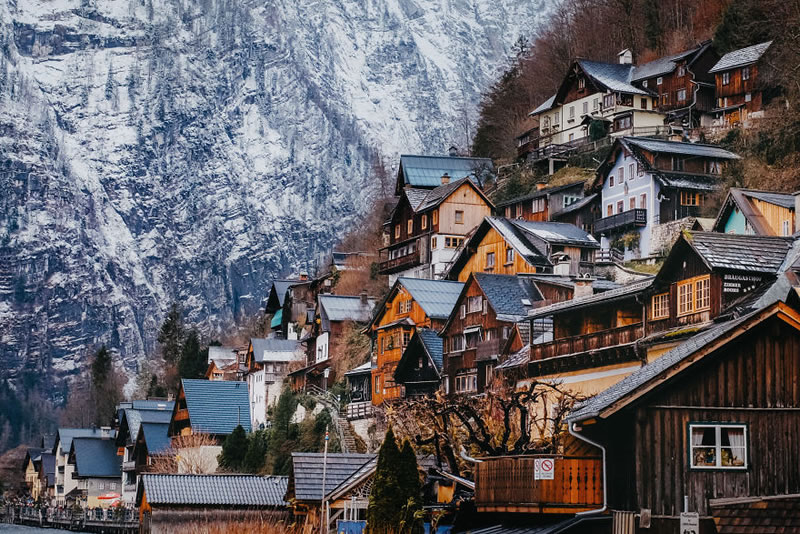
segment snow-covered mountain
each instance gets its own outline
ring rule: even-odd
[[[58,380],[84,367],[90,350],[103,342],[117,350],[128,370],[155,348],[155,333],[171,300],[180,301],[190,320],[212,333],[257,310],[271,277],[304,266],[363,214],[376,190],[370,162],[378,152],[391,163],[399,152],[443,153],[450,143],[465,144],[464,112],[474,117],[480,95],[504,65],[518,36],[531,34],[552,0],[0,0],[0,377],[18,377],[24,368]]]

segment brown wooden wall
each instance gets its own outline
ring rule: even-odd
[[[681,376],[667,383],[632,410],[619,412],[593,432],[602,432],[608,444],[610,506],[615,509],[639,510],[648,507],[654,515],[677,516],[683,509],[683,496],[688,494],[690,510],[708,515],[708,499],[715,498],[793,494],[800,493],[800,366],[800,333],[793,325],[773,316],[709,356]],[[748,469],[741,471],[691,471],[688,466],[688,422],[732,422],[748,424]]]
[[[458,281],[465,282],[469,277],[470,273],[475,272],[490,272],[496,274],[502,274],[537,273],[537,268],[527,263],[520,255],[515,252],[513,263],[506,265],[505,262],[507,244],[503,238],[494,228],[491,227],[469,258],[457,276]],[[486,269],[486,257],[489,252],[495,252],[495,264],[493,269]]]

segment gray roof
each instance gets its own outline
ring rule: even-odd
[[[60,441],[62,453],[64,455],[68,455],[70,451],[72,440],[77,437],[101,437],[101,431],[99,428],[89,429],[59,428],[57,434],[57,441]],[[112,429],[112,436],[115,435]]]
[[[795,205],[795,198],[793,194],[767,191],[761,191],[741,189],[742,193],[750,197],[769,203],[790,209],[794,209]]]
[[[430,189],[412,188],[406,188],[404,191],[405,196],[406,196],[413,211],[417,212],[419,207],[425,200],[431,190]]]
[[[128,408],[124,410],[125,416],[125,421],[127,422],[129,434],[132,440],[136,439],[140,426],[142,422],[155,423],[170,423],[174,401],[167,401],[168,408],[156,410],[156,409],[137,410],[132,408]]]
[[[356,367],[346,372],[344,376],[348,376],[364,374],[370,374],[372,367],[372,361],[367,361],[367,362]]]
[[[632,94],[649,94],[648,92],[632,85],[632,76],[634,68],[632,64],[606,63],[580,59],[578,63],[587,75],[610,90],[616,92],[620,92]]]
[[[674,188],[687,189],[692,189],[704,191],[713,191],[719,189],[719,179],[716,175],[698,174],[652,169],[652,171],[661,182],[666,186]]]
[[[687,241],[698,252],[711,268],[716,268],[774,274],[778,272],[793,244],[792,239],[787,237],[729,234],[713,232],[687,232]]]
[[[437,206],[446,199],[460,187],[468,181],[468,178],[462,178],[439,186],[429,191],[423,202],[418,207],[418,211],[424,211],[429,210]],[[475,187],[476,191],[478,188],[476,185]]]
[[[446,172],[452,181],[472,175],[480,168],[494,169],[491,158],[483,158],[436,156],[401,155],[400,162],[403,174],[404,183],[413,187],[436,187],[441,185],[441,178]]]
[[[216,360],[220,361],[233,360],[237,359],[237,348],[233,347],[219,346],[208,346],[208,362]]]
[[[499,321],[511,321],[515,322],[526,317],[534,302],[544,299],[535,284],[530,278],[506,275],[475,272],[473,275],[495,313]]]
[[[40,469],[44,470],[46,478],[47,484],[49,487],[55,486],[55,473],[56,467],[55,454],[48,452],[43,452],[40,457],[41,465]]]
[[[597,193],[593,193],[571,204],[555,213],[553,213],[553,217],[558,217],[571,212],[577,211],[581,209],[592,202],[596,199],[598,195]]]
[[[285,297],[287,292],[290,287],[297,284],[301,282],[300,280],[296,279],[281,279],[273,281],[273,289],[275,290],[278,301],[280,306],[282,307],[284,303]]]
[[[74,437],[72,441],[72,452],[74,450],[77,477],[121,477],[121,457],[117,455],[117,447],[113,438],[81,437]]]
[[[622,140],[627,143],[645,150],[652,152],[698,156],[721,159],[740,159],[740,156],[718,146],[698,143],[693,143],[661,140],[646,138],[623,137]]]
[[[536,115],[548,110],[552,108],[554,104],[557,95],[554,94],[535,109],[528,114],[531,115]]]
[[[321,486],[323,467],[323,453],[308,453],[292,452],[292,473],[294,489],[294,499],[308,501],[320,501],[322,497],[322,490]],[[325,485],[326,496],[357,472],[366,464],[375,458],[375,454],[357,454],[329,453],[327,457]]]
[[[288,477],[282,476],[266,476],[238,474],[234,475],[178,474],[143,474],[140,479],[139,496],[143,488],[148,504],[196,505],[219,505],[241,507],[283,507],[287,505],[284,499],[287,487]]]
[[[239,423],[248,433],[251,429],[250,420],[250,407],[247,383],[242,381],[213,381],[197,379],[182,379],[181,383],[184,391],[192,429],[195,432],[203,432],[220,435],[230,434]]]
[[[431,358],[438,372],[441,371],[443,364],[443,340],[434,330],[427,328],[417,328],[415,334],[419,338],[426,351]]]
[[[530,221],[524,220],[513,220],[512,223],[527,233],[535,236],[551,244],[573,245],[592,248],[601,248],[596,239],[590,234],[582,229],[572,224],[559,222]]]
[[[165,452],[171,448],[171,441],[168,434],[169,428],[169,423],[161,423],[145,422],[141,424],[141,429],[147,448],[148,454],[153,455]]]
[[[420,305],[428,317],[438,319],[444,319],[448,318],[455,305],[464,283],[452,281],[419,279],[402,277],[397,280],[411,295],[416,302]]]
[[[685,58],[699,51],[705,45],[699,45],[687,50],[676,54],[665,56],[649,62],[636,66],[633,72],[632,81],[639,81],[670,73],[676,68],[676,62]]]
[[[730,52],[726,54],[709,70],[710,74],[748,65],[757,62],[773,42],[769,41]]]
[[[472,534],[558,534],[565,531],[574,532],[579,532],[571,528],[588,519],[597,521],[605,518],[596,518],[570,517],[566,519],[562,516],[560,517],[541,517],[537,519],[525,521],[515,521],[508,524],[500,524],[488,527],[468,530]]]
[[[547,273],[542,273],[528,274],[526,273],[521,275],[534,281],[559,285],[569,288],[574,288],[575,282],[575,278],[570,276]],[[595,293],[618,288],[623,285],[614,281],[600,278],[594,280],[592,286]],[[649,277],[642,274],[642,278]]]
[[[555,186],[544,187],[519,197],[516,197],[498,204],[495,207],[500,208],[521,202],[549,195],[561,191],[585,185],[585,181],[581,180],[567,184]]]
[[[319,295],[318,300],[321,309],[320,314],[324,313],[328,321],[344,321],[367,322],[370,318],[376,302],[375,298],[368,298],[366,306],[362,301],[360,296],[326,295]]]
[[[506,243],[510,246],[527,262],[532,265],[538,265],[547,266],[551,265],[550,260],[537,248],[529,240],[529,236],[525,234],[515,220],[499,217],[486,217],[483,224],[488,223],[492,227],[502,236]],[[461,249],[466,252],[466,246]],[[474,236],[477,240],[477,231]]]
[[[531,345],[526,343],[521,349],[507,357],[503,362],[496,366],[496,370],[500,371],[500,370],[516,368],[524,365],[528,363],[530,359],[530,353]]]
[[[614,301],[623,298],[628,298],[649,288],[654,280],[654,276],[644,280],[631,283],[604,292],[560,302],[532,310],[529,314],[529,318],[543,317],[557,313],[580,308]]]
[[[297,340],[289,340],[277,338],[251,338],[251,342],[253,349],[254,358],[256,362],[273,361],[290,361],[295,359],[295,353],[301,345]]]

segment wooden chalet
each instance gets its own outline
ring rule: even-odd
[[[402,386],[403,390],[403,396],[407,398],[432,395],[441,387],[443,364],[443,349],[442,339],[435,330],[427,328],[417,328],[406,347],[394,373],[394,382]]]
[[[240,424],[247,433],[251,431],[250,406],[247,383],[234,381],[213,381],[197,379],[181,379],[181,385],[175,401],[169,425],[169,437],[206,434],[220,441]]]
[[[709,40],[687,50],[635,66],[632,77],[632,83],[653,93],[656,109],[666,115],[666,122],[679,126],[692,127],[700,126],[706,116],[710,119],[710,113],[714,106],[715,82],[714,75],[709,72],[719,59]]]
[[[352,420],[369,418],[373,416],[372,393],[372,360],[370,359],[365,363],[347,371],[344,375],[350,400],[346,407],[346,416],[348,420]]]
[[[749,119],[759,118],[763,116],[763,109],[770,91],[766,90],[767,81],[762,71],[764,66],[763,59],[773,41],[769,41],[727,53],[708,71],[715,76],[715,84],[716,106],[713,111],[718,125],[737,125],[745,122]]]
[[[209,524],[217,522],[230,524],[250,521],[265,524],[275,524],[288,519],[288,504],[284,499],[289,477],[281,476],[265,476],[245,474],[146,474],[141,477],[138,487],[136,500],[139,511],[140,532],[144,534],[155,534],[176,532],[186,528],[187,523],[199,522]]]
[[[495,215],[512,219],[521,219],[529,221],[547,221],[554,220],[558,213],[580,200],[584,197],[584,188],[585,182],[581,181],[558,186],[548,186],[544,183],[537,184],[537,190],[529,194],[503,202],[497,205],[495,211]]]
[[[517,150],[517,159],[524,162],[534,150],[538,148],[539,128],[538,120],[532,117],[528,117],[523,126],[520,132],[515,138]]]
[[[451,182],[467,177],[472,177],[479,186],[483,185],[494,172],[494,166],[491,158],[465,157],[459,157],[456,149],[450,149],[450,156],[401,155],[396,180],[396,186],[395,195],[400,196],[405,188],[424,189],[433,189],[442,185],[441,177],[447,175]]]
[[[385,225],[389,240],[388,245],[380,251],[381,257],[379,272],[390,276],[390,284],[399,276],[434,279],[439,278],[463,239],[487,216],[492,213],[493,205],[470,176],[453,181],[448,175],[443,175],[439,186],[433,189],[417,188],[402,189],[399,201]]]
[[[591,273],[594,267],[594,253],[600,246],[596,239],[585,231],[570,224],[554,222],[534,222],[496,217],[487,217],[460,248],[446,274],[446,279],[464,281],[474,272],[485,272],[494,274],[553,273],[572,275]]]
[[[795,231],[795,203],[796,195],[775,192],[736,188],[731,188],[721,207],[714,224],[712,230],[716,232],[740,234],[749,234],[773,236],[791,236]]]
[[[609,154],[598,168],[592,190],[600,195],[600,204],[603,217],[594,221],[594,234],[599,237],[603,251],[615,250],[627,258],[646,258],[660,255],[671,243],[680,225],[663,226],[667,223],[701,216],[709,195],[718,189],[728,163],[740,157],[717,146],[696,143],[665,141],[656,139],[624,137],[616,140]]]
[[[646,532],[656,534],[677,532],[683,511],[695,514],[699,532],[727,534],[738,533],[795,532],[800,522],[800,450],[797,445],[800,392],[796,386],[800,378],[800,316],[796,291],[787,280],[779,280],[770,298],[753,301],[705,331],[694,336],[583,404],[568,417],[571,433],[602,448],[606,472],[606,490],[600,510],[613,510],[613,528],[605,532]]]
[[[503,351],[516,351],[529,342],[530,331],[527,324],[518,325],[543,297],[533,280],[523,277],[476,272],[470,274],[448,319],[440,332],[443,342],[443,364],[441,372],[444,392],[448,394],[478,394],[490,387],[493,381],[493,370]],[[516,328],[522,328],[519,336],[511,336]]]
[[[449,316],[463,287],[463,283],[451,281],[441,281],[407,278],[399,278],[384,299],[376,308],[374,316],[368,327],[373,339],[373,350],[375,365],[372,369],[372,405],[379,405],[386,400],[403,397],[402,386],[394,381],[395,371],[405,349],[417,328],[440,329]]]

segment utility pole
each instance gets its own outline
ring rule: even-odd
[[[325,488],[326,478],[327,456],[329,440],[328,424],[326,425],[325,440],[324,446],[323,461],[322,486],[321,505],[320,534],[326,534],[326,504],[326,498],[325,500],[326,492]]]

